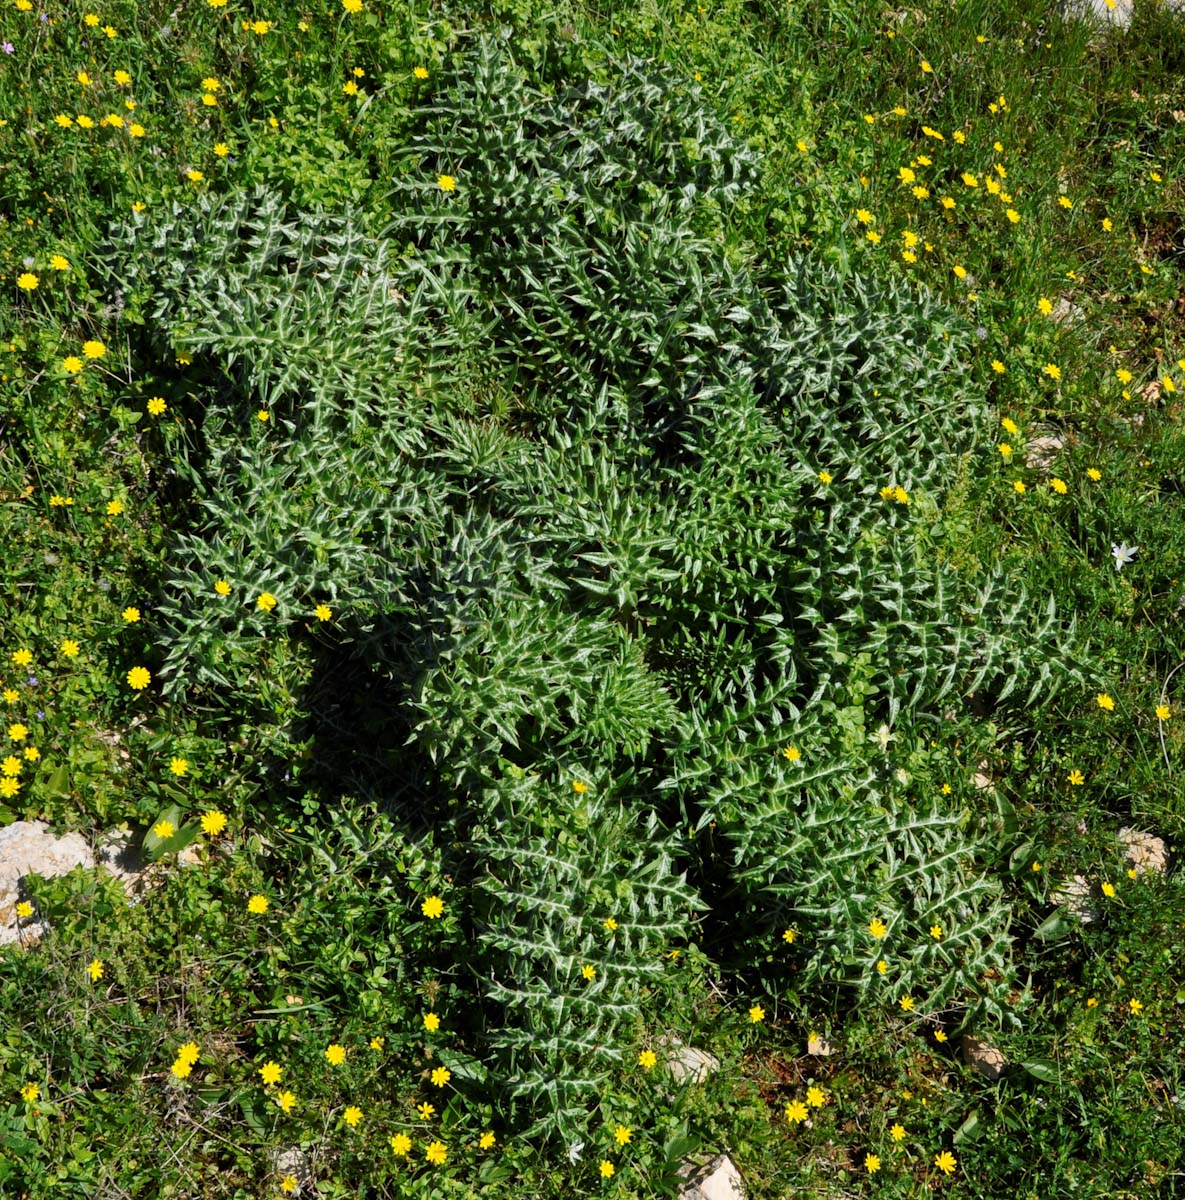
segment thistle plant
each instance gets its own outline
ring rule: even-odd
[[[340,617],[318,634],[386,681],[406,761],[450,791],[457,872],[475,887],[472,988],[486,1000],[485,1046],[508,1103],[529,1108],[536,1131],[569,1134],[621,1055],[665,945],[691,935],[696,892],[731,905],[730,941],[756,953],[783,921],[797,927],[795,988],[833,984],[911,995],[919,1010],[958,1006],[1007,1020],[1009,914],[989,864],[992,830],[973,824],[957,798],[924,801],[869,748],[877,725],[901,739],[972,697],[988,706],[1046,698],[1075,673],[1071,631],[996,573],[967,579],[945,564],[939,520],[944,494],[979,435],[987,406],[968,369],[973,332],[926,292],[847,275],[805,257],[767,265],[731,261],[711,234],[729,204],[757,188],[759,161],[673,76],[633,60],[618,77],[553,94],[532,88],[498,39],[483,37],[421,108],[395,187],[391,228],[366,234],[349,214],[292,212],[267,193],[205,201],[115,231],[109,261],[149,323],[156,353],[183,347],[202,368],[189,455],[177,465],[196,502],[193,526],[177,543],[160,633],[167,690],[246,694],[259,643],[279,631],[302,639],[314,604],[329,600]],[[479,363],[497,379],[490,397],[473,385]],[[570,788],[595,763],[596,788],[581,796]],[[671,829],[718,833],[677,844]],[[619,921],[606,943],[601,912]]]
[[[494,1074],[507,1083],[510,1097],[537,1118],[528,1133],[574,1137],[605,1086],[612,1068],[625,1061],[647,992],[661,983],[669,940],[683,938],[698,899],[677,871],[674,841],[650,810],[638,805],[636,788],[614,780],[605,787],[579,779],[548,784],[539,776],[512,771],[501,784],[482,793],[483,813],[468,846],[477,870],[474,902],[485,996],[496,1005],[487,1033]]]

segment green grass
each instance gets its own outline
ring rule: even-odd
[[[863,4],[459,5],[421,13],[367,1],[361,13],[130,2],[102,9],[4,10],[0,69],[0,566],[6,723],[22,786],[0,801],[0,822],[38,818],[90,832],[126,823],[151,854],[170,862],[178,844],[150,832],[168,811],[200,855],[131,907],[99,872],[30,882],[23,897],[55,930],[38,949],[0,954],[0,1192],[7,1196],[273,1197],[283,1193],[270,1150],[305,1145],[319,1196],[668,1196],[683,1154],[730,1152],[754,1196],[1172,1197],[1185,1164],[1180,1046],[1185,1014],[1185,875],[1129,878],[1115,832],[1129,824],[1184,845],[1185,612],[1185,304],[1185,35],[1184,19],[1142,2],[1127,33],[1095,30],[1048,4],[925,4],[904,14]],[[170,339],[135,280],[112,302],[113,225],[262,185],[300,209],[348,209],[376,237],[401,213],[404,193],[434,189],[437,167],[408,153],[427,102],[479,30],[505,25],[524,71],[559,93],[577,75],[612,80],[628,54],[656,58],[760,157],[761,184],[734,205],[702,202],[693,223],[737,264],[776,271],[791,255],[931,291],[975,332],[971,375],[996,414],[927,512],[918,543],[973,589],[1000,567],[1040,611],[1049,597],[1076,629],[1075,664],[1086,681],[1033,708],[976,695],[906,727],[887,756],[875,749],[859,695],[833,719],[866,761],[908,773],[921,797],[941,790],[991,833],[984,864],[1013,911],[1016,1027],[975,1029],[1005,1052],[1011,1068],[993,1083],[961,1064],[964,1004],[905,1014],[887,988],[856,1003],[847,987],[794,980],[776,913],[752,928],[723,884],[693,939],[670,945],[573,1161],[564,1144],[523,1135],[530,1121],[492,1082],[468,972],[481,923],[459,859],[454,810],[465,784],[412,757],[381,643],[360,626],[339,643],[309,612],[301,629],[227,650],[234,692],[194,685],[182,701],[162,695],[180,538],[198,521],[189,482],[214,437],[203,425],[234,379]],[[449,411],[524,436],[546,421],[546,402],[477,351],[448,359],[424,390]],[[679,1090],[636,1060],[669,1027],[723,1063],[706,1085]],[[1095,920],[1057,919],[1053,894],[1076,874],[1088,881]],[[194,1041],[202,1056],[185,1079],[173,1076],[178,1047]],[[800,1123],[785,1114],[815,1086],[827,1100]],[[728,647],[703,647],[695,671],[725,671]],[[62,365],[95,338],[107,351],[73,374]],[[714,826],[703,833],[705,863],[733,853]],[[229,818],[225,834],[201,835],[197,821],[213,809]],[[1025,461],[1040,436],[1059,439],[1044,464]],[[129,689],[126,672],[142,664],[154,675],[144,692]],[[544,811],[540,837],[579,837]],[[1040,310],[1065,299],[1082,315],[1064,323]],[[829,1058],[805,1054],[812,1030],[834,1044]],[[1122,541],[1140,552],[1118,572],[1110,548]],[[282,1083],[265,1087],[259,1066],[281,1063]],[[448,898],[441,919],[422,913],[430,895]],[[390,1137],[411,1136],[411,1159],[393,1154]],[[443,1165],[424,1158],[436,1138],[449,1147]],[[475,163],[439,164],[464,184]],[[959,1162],[948,1178],[934,1164],[949,1149]],[[275,429],[249,417],[244,441]],[[290,1115],[274,1099],[284,1087],[297,1097]]]

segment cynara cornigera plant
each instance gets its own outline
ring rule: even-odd
[[[569,1135],[579,1130],[590,1100],[600,1095],[607,1067],[627,1061],[631,1046],[623,1036],[642,1018],[642,999],[663,973],[666,945],[686,934],[688,916],[697,900],[680,873],[670,839],[652,810],[640,817],[635,779],[609,779],[599,786],[580,780],[549,782],[516,768],[481,794],[481,819],[468,844],[479,867],[472,902],[487,995],[499,1007],[485,1034],[511,1098],[526,1097],[538,1120],[530,1133],[558,1127]]]
[[[398,191],[400,217],[383,236],[365,237],[349,214],[290,213],[266,194],[206,202],[119,231],[109,259],[163,339],[223,373],[206,392],[190,479],[199,513],[178,548],[161,631],[167,690],[234,688],[254,641],[279,625],[301,635],[316,602],[334,605],[338,643],[385,677],[410,759],[435,765],[473,900],[477,951],[469,967],[487,1002],[485,1035],[491,1069],[548,1129],[571,1132],[622,1051],[663,944],[691,932],[696,898],[683,875],[730,910],[730,949],[766,946],[789,924],[799,988],[828,981],[1006,1016],[1008,913],[985,862],[991,848],[985,825],[957,804],[921,803],[874,743],[911,739],[916,722],[968,698],[1048,695],[1071,670],[1053,613],[1038,621],[1003,577],[965,582],[941,565],[928,529],[986,411],[969,371],[970,330],[925,294],[794,260],[760,274],[731,261],[711,234],[733,198],[758,185],[758,163],[702,104],[696,88],[646,63],[629,62],[617,80],[535,91],[497,40],[483,39],[425,107]],[[271,615],[253,604],[264,590],[280,598]],[[210,590],[220,576],[235,588],[223,601]],[[608,915],[619,921],[609,953],[603,935]],[[487,404],[473,377],[493,379]]]

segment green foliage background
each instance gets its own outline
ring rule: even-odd
[[[863,1187],[905,1197],[941,1183],[972,1194],[1168,1195],[1180,1163],[1179,874],[1127,884],[1113,834],[1120,823],[1180,830],[1179,733],[1150,712],[1167,701],[1180,652],[1181,408],[1158,380],[1174,370],[1183,138],[1179,22],[1141,4],[1128,39],[1095,36],[1051,5],[926,5],[903,16],[857,4],[104,12],[129,38],[98,37],[80,9],[29,24],[4,60],[2,265],[42,274],[3,308],[9,338],[0,414],[0,559],[8,603],[4,683],[43,754],[0,817],[127,823],[147,860],[170,860],[184,843],[198,848],[189,870],[133,908],[94,872],[28,882],[29,899],[55,929],[46,954],[0,958],[4,1008],[31,1015],[0,1043],[0,1190],[273,1195],[263,1151],[302,1140],[326,1195],[676,1194],[678,1162],[695,1150],[729,1147],[756,1196]],[[724,1058],[705,1086],[672,1090],[637,1055],[675,1031]],[[121,109],[112,67],[130,66],[147,140],[65,131],[54,114]],[[1022,221],[957,189],[1004,143]],[[997,1085],[967,1074],[953,1050],[982,1033],[1007,1049],[1013,1069]],[[958,192],[956,210],[912,202],[897,170],[938,158],[930,185]],[[1078,874],[1094,888],[1095,922],[1070,920],[1055,889]],[[302,1100],[282,1118],[257,1066],[277,1058]],[[144,1129],[190,1144],[167,1182]],[[174,1081],[175,1045],[202,1040],[201,1080]],[[781,1107],[811,1085],[828,1088],[806,1130]],[[1081,320],[1037,321],[1037,296],[1074,296]],[[842,1050],[829,1062],[803,1056],[800,1035],[823,1027]],[[212,806],[231,813],[230,836],[206,845],[197,818]],[[59,366],[87,337],[109,352],[73,377]],[[918,231],[925,254],[917,271],[897,260],[900,228]],[[367,1137],[320,1125],[364,1102]],[[1024,462],[1027,441],[1057,433],[1051,464]],[[935,1153],[954,1147],[966,1178],[936,1176]],[[272,910],[243,929],[245,896],[271,896]],[[408,1130],[412,1163],[370,1133]],[[1123,538],[1142,552],[1122,574],[1108,547]],[[324,1043],[349,1045],[344,1072],[325,1071]],[[446,1138],[448,1167],[426,1166],[423,1148]],[[855,209],[871,209],[884,244],[868,241]],[[29,674],[7,668],[17,646],[34,648]],[[126,672],[145,665],[153,686],[130,694]],[[479,1154],[477,1136],[496,1129],[499,1154]],[[1002,415],[1021,424],[1001,459]],[[217,104],[202,104],[203,76],[218,76]],[[1120,362],[1138,367],[1131,389],[1113,381]],[[446,897],[444,918],[425,917],[429,895]],[[64,657],[62,637],[80,637],[82,657]],[[1097,692],[1117,698],[1114,714],[1095,710]]]

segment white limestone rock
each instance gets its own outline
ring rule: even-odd
[[[1065,8],[1068,14],[1091,20],[1102,26],[1115,26],[1126,31],[1131,24],[1134,7],[1134,0],[1066,0]],[[1185,12],[1185,0],[1162,0],[1164,9],[1179,12]]]
[[[1162,874],[1166,871],[1168,852],[1164,840],[1151,834],[1128,827],[1119,830],[1118,839],[1125,851],[1125,857],[1138,876],[1147,873]]]
[[[1006,1057],[1001,1051],[980,1038],[965,1036],[962,1040],[962,1054],[964,1062],[974,1070],[990,1080],[994,1081],[1000,1078],[1008,1064]]]
[[[727,1155],[721,1154],[702,1167],[685,1166],[689,1177],[679,1193],[679,1200],[744,1200],[746,1193],[739,1171]]]
[[[1090,902],[1091,886],[1086,877],[1080,874],[1076,874],[1051,894],[1052,901],[1080,919],[1083,924],[1091,923],[1095,916]]]
[[[274,1173],[282,1177],[290,1175],[297,1179],[298,1190],[303,1190],[312,1181],[307,1154],[299,1147],[293,1146],[282,1149],[272,1149],[269,1153],[270,1164]]]
[[[808,1037],[806,1054],[813,1056],[824,1057],[833,1055],[833,1048],[827,1040],[817,1033],[811,1032]]]
[[[62,876],[79,866],[94,867],[94,858],[86,839],[80,833],[68,833],[59,837],[53,835],[45,821],[19,821],[0,829],[0,944],[36,941],[45,933],[45,924],[35,918],[19,922],[15,907],[22,898],[21,882],[25,876],[34,873],[47,878]]]
[[[1025,462],[1027,467],[1032,470],[1045,471],[1051,466],[1065,445],[1065,438],[1058,434],[1048,434],[1036,437],[1027,442],[1025,446]]]
[[[662,1064],[679,1085],[687,1082],[702,1083],[719,1068],[720,1064],[717,1058],[709,1053],[684,1044],[671,1033],[659,1041],[659,1047],[664,1052],[661,1057]]]
[[[1059,297],[1051,314],[1051,319],[1056,323],[1071,326],[1078,326],[1085,323],[1086,315],[1082,308],[1064,297]]]
[[[1068,0],[1067,9],[1070,14],[1080,16],[1103,24],[1114,25],[1126,30],[1130,26],[1133,8],[1133,0]]]
[[[103,834],[97,839],[96,856],[97,864],[118,878],[130,900],[135,896],[144,865],[140,858],[138,847],[133,842],[133,832],[128,829],[114,829]]]
[[[16,905],[23,898],[21,880],[32,872],[48,879],[61,876],[80,866],[90,869],[101,867],[119,880],[130,903],[137,904],[146,888],[162,883],[165,875],[177,866],[196,866],[202,861],[201,844],[193,843],[178,854],[176,860],[145,864],[140,856],[134,833],[126,828],[113,830],[97,836],[94,851],[87,836],[79,832],[70,832],[58,837],[53,835],[48,824],[42,821],[19,821],[0,829],[0,945],[21,942],[32,944],[44,936],[48,925],[36,915],[23,921],[16,916]]]
[[[98,864],[119,879],[131,904],[138,904],[145,892],[162,884],[166,876],[175,866],[190,867],[199,865],[202,860],[202,840],[192,843],[173,856],[168,856],[154,863],[147,863],[142,859],[138,840],[132,830],[122,827],[98,835],[96,847]],[[220,852],[227,853],[229,848],[222,847]]]

